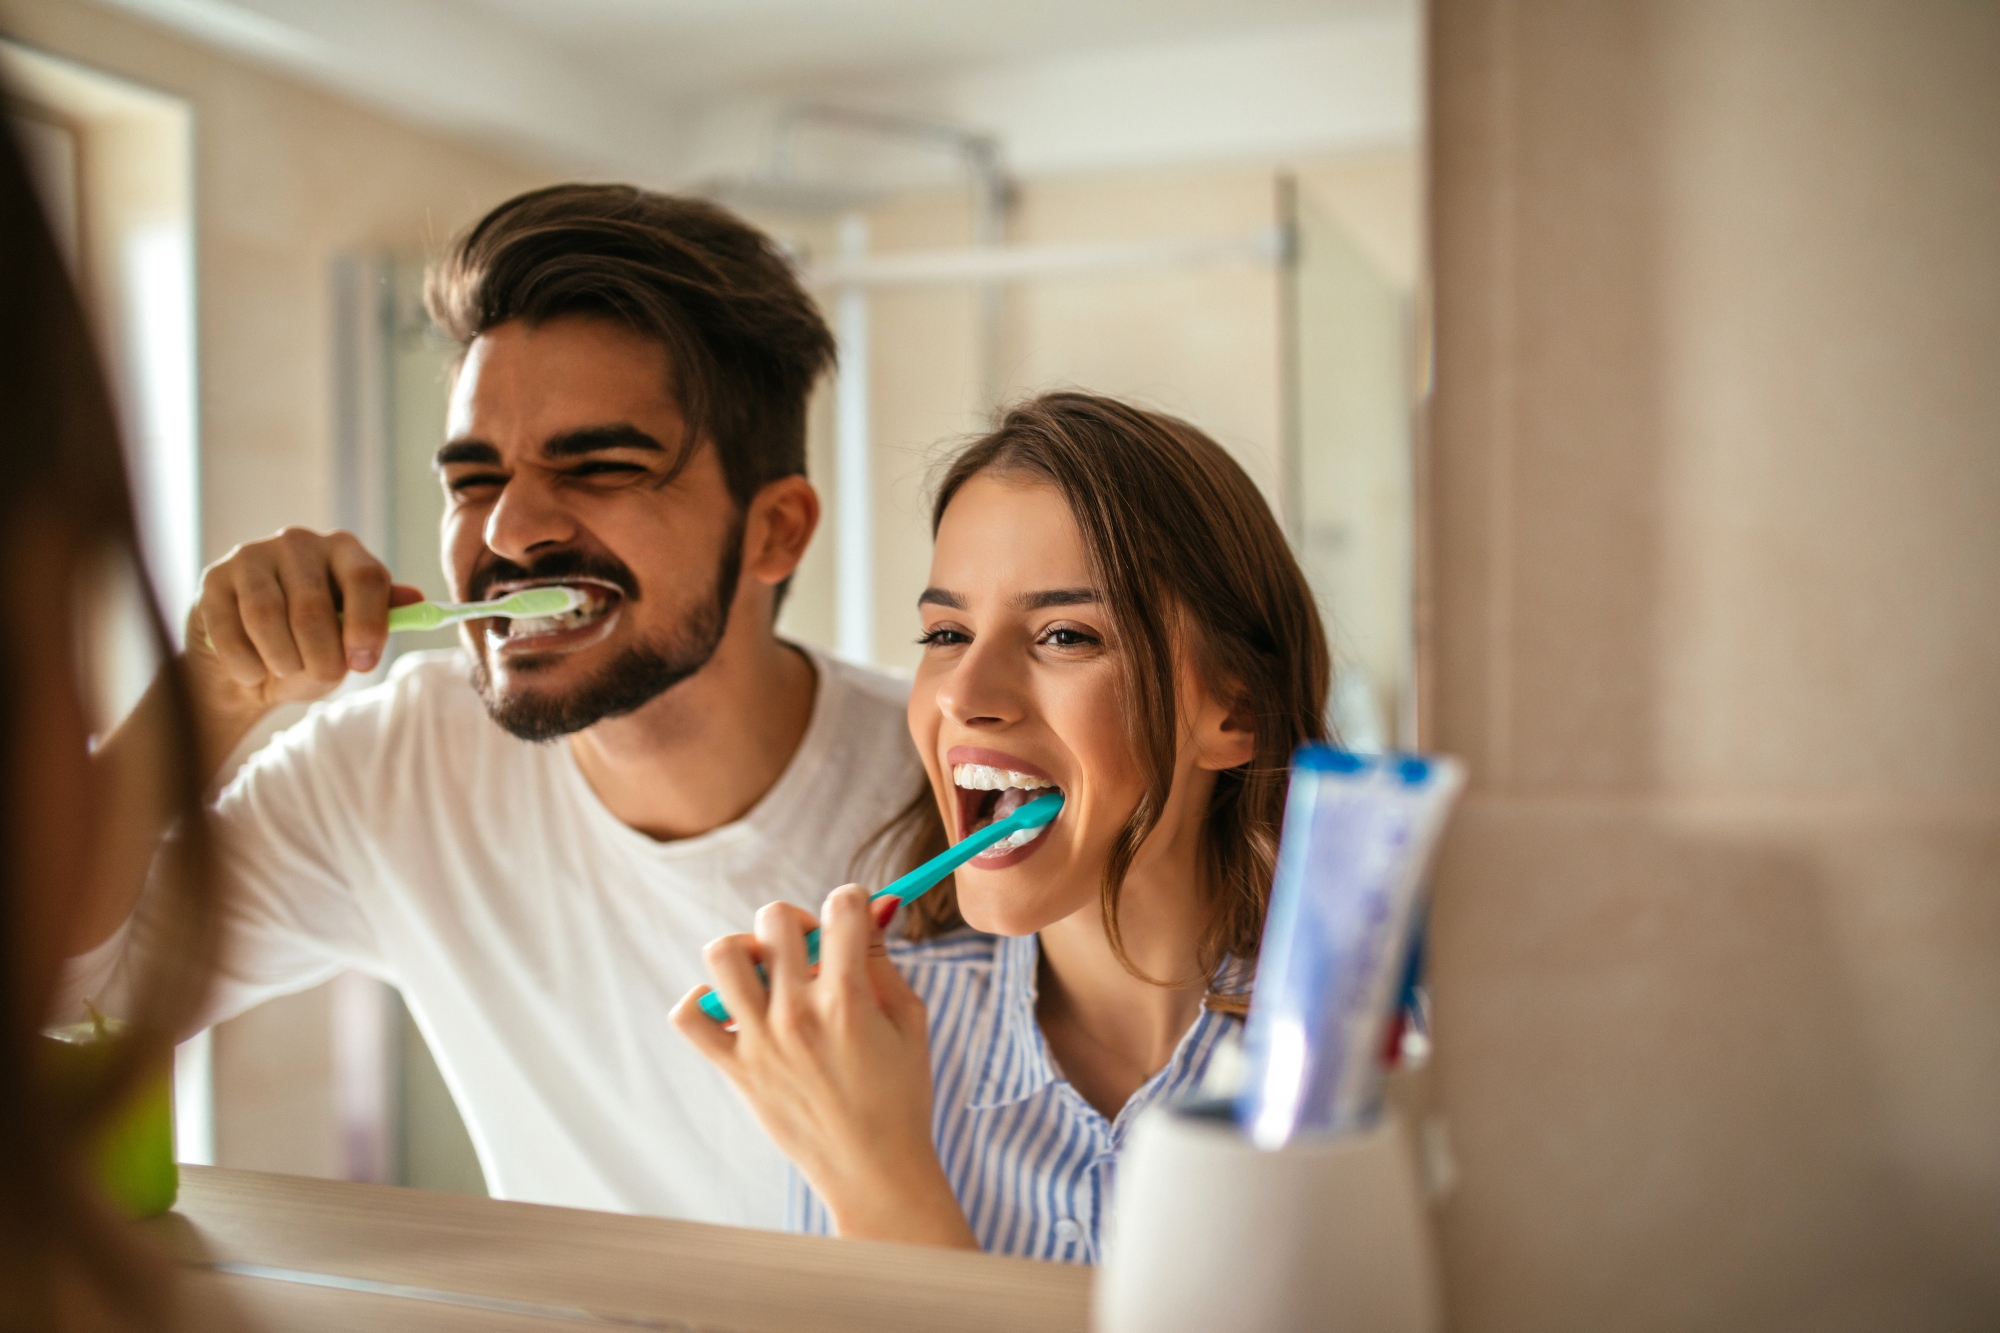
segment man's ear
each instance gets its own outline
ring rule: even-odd
[[[1219,698],[1205,690],[1196,720],[1197,766],[1205,770],[1220,771],[1240,767],[1255,758],[1256,738],[1241,691],[1232,685],[1224,697]]]
[[[794,475],[774,479],[759,490],[752,500],[745,518],[743,574],[767,585],[776,585],[790,577],[799,565],[819,522],[821,510],[816,490],[804,476]]]

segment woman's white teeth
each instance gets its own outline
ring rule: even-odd
[[[1054,784],[1047,779],[1012,770],[974,764],[960,764],[953,767],[954,783],[959,787],[971,790],[1005,791],[1011,788],[1031,790],[1051,788]]]
[[[1032,828],[1018,830],[995,843],[980,855],[987,857],[998,857],[1026,845],[1043,834],[1048,825],[1039,825]]]
[[[953,765],[953,780],[957,787],[967,790],[999,793],[977,821],[981,827],[1006,818],[1031,800],[1036,792],[1053,789],[1055,784],[1048,779],[1014,770],[978,764]],[[1044,824],[1011,833],[981,853],[981,858],[997,858],[1025,846],[1041,836],[1048,826]]]

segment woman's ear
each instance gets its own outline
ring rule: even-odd
[[[1204,688],[1196,718],[1195,737],[1197,767],[1207,770],[1221,771],[1239,767],[1250,762],[1255,757],[1256,739],[1241,690],[1232,686],[1221,699]]]

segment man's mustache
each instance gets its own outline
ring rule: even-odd
[[[523,581],[557,581],[573,578],[592,578],[612,584],[630,601],[639,599],[638,581],[624,563],[606,555],[571,550],[553,552],[525,567],[497,555],[474,572],[469,582],[468,601],[485,600],[490,589],[497,583]]]

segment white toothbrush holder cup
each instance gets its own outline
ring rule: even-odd
[[[1228,1119],[1180,1111],[1153,1110],[1136,1125],[1117,1180],[1116,1211],[1094,1294],[1096,1333],[1336,1333],[1433,1333],[1442,1326],[1442,1299],[1427,1209],[1404,1131],[1390,1113],[1371,1132],[1265,1150],[1253,1146]]]

